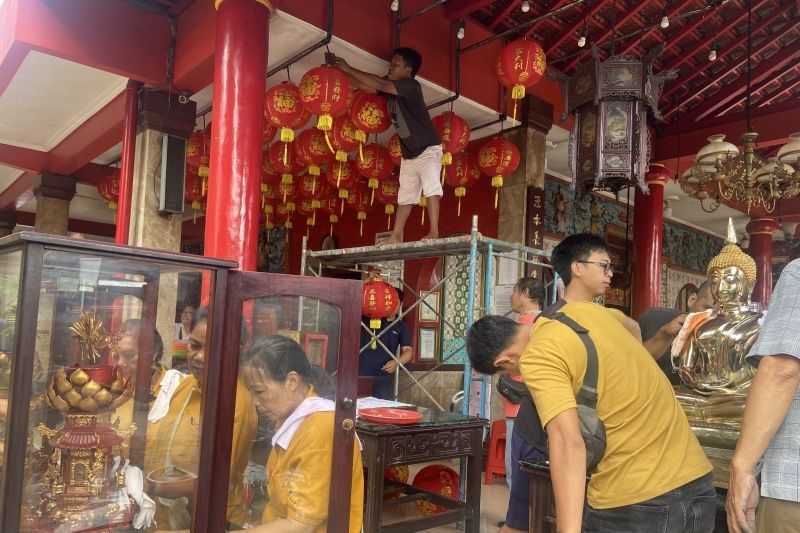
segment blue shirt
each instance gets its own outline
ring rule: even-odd
[[[359,356],[359,376],[371,376],[377,378],[387,378],[391,375],[383,371],[382,367],[393,358],[381,345],[381,341],[393,354],[397,355],[398,347],[412,347],[411,333],[406,325],[402,321],[395,324],[385,333],[378,337],[379,342],[374,350],[369,345]],[[372,335],[362,327],[361,329],[359,349],[372,341]],[[376,335],[385,329],[390,322],[386,319],[382,319],[381,329],[377,331]]]

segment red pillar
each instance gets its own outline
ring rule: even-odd
[[[757,218],[750,221],[745,229],[750,234],[748,252],[755,260],[757,271],[757,277],[751,300],[761,304],[764,308],[768,306],[773,286],[772,281],[772,235],[777,229],[777,224],[774,220],[767,218]]]
[[[649,188],[649,194],[643,194],[638,188],[635,195],[634,214],[632,303],[632,317],[636,319],[647,309],[660,306],[661,275],[663,228],[663,210],[664,186],[669,177],[666,166],[652,163],[645,178]]]
[[[216,26],[213,113],[204,249],[205,255],[238,261],[241,270],[255,270],[259,214],[259,184],[261,167],[263,104],[266,81],[267,35],[271,4],[268,0],[215,0],[218,10]]]
[[[138,94],[142,85],[139,81],[129,80],[125,92],[125,101],[122,148],[120,164],[120,171],[115,240],[116,244],[127,244],[129,237],[131,202],[135,153],[135,147],[137,131],[138,99]]]

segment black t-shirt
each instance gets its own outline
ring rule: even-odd
[[[639,319],[639,323],[643,342],[654,336],[658,331],[662,327],[682,313],[678,310],[670,308],[658,307],[646,310]],[[677,385],[682,384],[679,377],[672,367],[670,348],[657,360],[658,365],[666,375],[672,385]]]
[[[426,148],[441,144],[441,140],[437,131],[432,122],[423,97],[421,86],[415,78],[404,78],[399,80],[390,80],[394,85],[398,94],[379,93],[387,98],[389,115],[399,137],[402,155],[403,159],[413,159],[420,155]]]
[[[359,376],[371,376],[377,379],[389,379],[394,374],[388,374],[382,370],[383,366],[392,359],[388,352],[378,343],[374,349],[370,346],[359,354]],[[402,321],[395,324],[385,333],[378,338],[393,354],[397,354],[398,347],[413,346],[413,341],[408,327]],[[371,342],[372,336],[361,327],[360,342],[360,348]],[[389,319],[382,319],[381,330],[376,331],[376,335],[386,328],[389,323]],[[367,319],[366,324],[370,325]]]

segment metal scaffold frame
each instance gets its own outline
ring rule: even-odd
[[[416,297],[416,301],[402,312],[388,325],[376,334],[361,322],[361,327],[370,333],[371,340],[359,349],[359,354],[375,342],[397,362],[399,370],[405,372],[412,383],[400,392],[417,384],[438,409],[445,410],[436,400],[420,381],[428,376],[466,348],[462,345],[442,356],[436,365],[417,378],[400,361],[397,355],[389,350],[380,338],[395,324],[423,304],[437,316],[443,326],[451,329],[455,338],[464,338],[472,325],[477,310],[481,316],[493,313],[492,301],[496,259],[503,257],[518,261],[520,265],[524,264],[551,269],[550,265],[543,263],[542,259],[549,258],[549,254],[540,250],[483,236],[478,231],[478,216],[473,214],[471,231],[468,235],[382,246],[369,246],[323,251],[313,251],[308,249],[306,236],[303,240],[301,264],[301,275],[322,276],[326,268],[366,273],[370,265],[388,261],[440,258],[451,256],[459,257],[457,264],[421,297],[418,292],[401,278],[404,289]],[[445,311],[434,308],[427,300],[449,280],[467,268],[468,275],[466,327],[462,330],[451,323],[445,315]],[[462,414],[469,414],[469,399],[473,381],[480,383],[481,391],[480,416],[487,419],[485,399],[489,392],[489,377],[482,374],[474,377],[469,360],[464,356],[464,372]],[[482,272],[483,306],[476,306],[476,284],[480,255],[485,263]],[[551,279],[545,286],[545,302],[555,301],[557,275],[553,272]],[[317,266],[312,268],[308,258],[313,258]]]

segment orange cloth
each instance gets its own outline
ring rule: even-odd
[[[520,408],[520,404],[514,404],[501,395],[500,397],[503,405],[504,414],[505,418],[516,418]],[[538,311],[529,313],[521,314],[517,317],[517,322],[521,324],[532,324],[536,319],[539,313]],[[523,379],[521,375],[510,375],[509,377],[519,382],[523,382]]]

